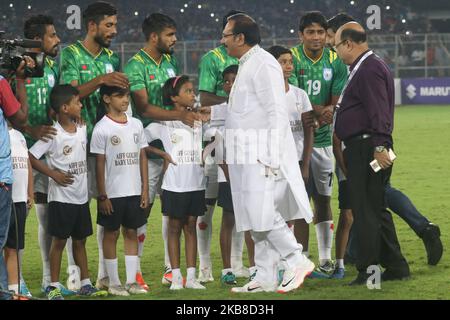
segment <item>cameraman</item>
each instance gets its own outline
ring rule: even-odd
[[[27,122],[28,108],[27,98],[25,86],[25,66],[34,68],[35,62],[29,57],[25,57],[25,60],[21,62],[16,72],[16,91],[18,99],[16,99],[8,82],[4,77],[0,76],[0,252],[2,252],[6,241],[9,225],[12,196],[11,188],[13,181],[13,176],[9,135],[6,119],[10,121],[14,127],[23,128]],[[3,254],[0,253],[0,291],[8,289],[7,280],[7,274]],[[0,299],[9,297],[0,292],[0,298]]]

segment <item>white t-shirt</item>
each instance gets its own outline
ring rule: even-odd
[[[206,182],[203,166],[201,166],[202,146],[202,127],[192,128],[184,124],[180,121],[164,121],[159,123],[154,122],[148,125],[145,129],[145,134],[149,143],[158,139],[162,141],[165,151],[170,154],[172,158],[177,165],[170,164],[163,177],[162,189],[174,192],[188,192],[205,190]]]
[[[304,139],[304,135],[302,122],[301,117],[302,113],[307,112],[312,110],[312,106],[308,97],[307,93],[303,90],[295,86],[289,85],[289,90],[286,94],[287,108],[290,124],[297,150],[298,160],[301,161],[303,156]]]
[[[86,126],[78,127],[76,133],[70,133],[64,130],[60,124],[56,122],[53,127],[57,130],[56,136],[46,142],[40,140],[35,143],[29,151],[36,159],[40,159],[45,154],[48,167],[52,169],[57,169],[62,171],[71,173],[74,177],[73,184],[64,187],[56,183],[53,179],[49,178],[48,201],[50,202],[54,201],[72,204],[84,204],[88,202],[87,173],[87,149],[87,133]]]
[[[141,121],[135,118],[127,116],[127,122],[121,123],[113,120],[106,115],[96,124],[94,128],[90,146],[90,152],[97,154],[102,154],[106,156],[105,185],[108,198],[117,198],[141,195],[140,150],[148,146]]]
[[[22,133],[14,129],[10,129],[9,132],[11,147],[11,157],[13,169],[13,177],[12,198],[14,203],[23,202],[27,202],[28,194],[28,151],[26,141]]]

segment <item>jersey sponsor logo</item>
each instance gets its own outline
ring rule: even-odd
[[[137,133],[134,133],[133,136],[135,144],[138,144],[139,140],[139,137]]]
[[[117,136],[112,136],[111,139],[111,144],[115,146],[120,144],[121,142],[120,138]]]
[[[68,155],[71,153],[72,153],[72,147],[71,147],[67,145],[65,146],[64,146],[63,150],[63,154],[67,156]]]
[[[173,70],[175,69],[170,68],[168,70],[167,68],[167,73],[169,77],[175,77],[176,75],[175,71]]]
[[[48,85],[53,88],[55,84],[55,78],[53,74],[49,74],[48,77]]]
[[[332,79],[333,73],[332,69],[330,68],[323,68],[323,77],[325,81],[330,81]]]
[[[113,64],[107,63],[105,65],[105,70],[107,74],[110,73],[114,72],[114,69],[112,65]]]

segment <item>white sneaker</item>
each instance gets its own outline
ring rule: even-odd
[[[126,288],[121,285],[112,285],[114,286],[109,286],[108,291],[109,294],[119,296],[130,296],[130,295],[126,289]]]
[[[188,289],[206,289],[200,282],[195,279],[191,279],[193,280],[187,280],[186,283],[185,288]]]
[[[67,271],[69,275],[66,283],[69,290],[76,291],[80,290],[81,286],[80,273],[80,268],[76,265],[69,265]]]
[[[184,289],[182,282],[172,281],[172,282],[169,289],[172,290],[179,290]]]
[[[100,290],[108,290],[109,284],[109,277],[103,277],[105,278],[98,279],[97,278],[95,287]]]
[[[300,265],[293,269],[287,270],[284,272],[283,279],[277,290],[278,293],[286,293],[290,291],[294,290],[300,287],[304,281],[305,277],[306,277],[313,272],[315,267],[314,263],[309,260],[305,258],[305,261]]]
[[[268,288],[270,287],[265,287],[255,280],[252,280],[246,284],[242,287],[235,287],[231,289],[231,292],[236,293],[248,293],[267,292],[274,292],[276,288],[274,287]]]
[[[210,267],[206,267],[199,270],[198,282],[202,283],[213,282],[214,280],[213,276],[212,275],[212,271]]]
[[[237,278],[248,278],[250,277],[250,273],[248,269],[242,265],[236,268],[233,268],[233,272]]]
[[[125,289],[127,290],[129,294],[147,294],[147,290],[146,290],[139,285],[139,284],[135,282],[135,283],[125,285]]]

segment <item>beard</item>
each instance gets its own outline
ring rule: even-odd
[[[174,49],[175,48],[166,46],[160,41],[158,41],[157,46],[158,51],[162,54],[170,54],[170,55],[174,53]]]
[[[107,40],[105,40],[105,38],[98,34],[94,37],[95,42],[96,42],[102,47],[109,48],[111,44],[111,41],[107,42]]]
[[[58,47],[60,45],[58,45],[49,50],[42,50],[45,54],[46,55],[51,57],[54,58],[58,55],[58,50],[59,52]]]

